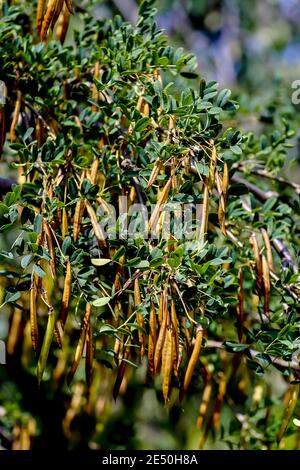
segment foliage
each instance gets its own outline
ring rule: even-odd
[[[12,448],[36,446],[48,435],[44,405],[51,400],[61,446],[77,447],[91,441],[110,448],[100,430],[108,426],[112,399],[122,395],[125,402],[141,374],[167,408],[180,410],[179,399],[203,394],[198,419],[201,448],[208,437],[237,448],[264,449],[290,442],[284,435],[297,402],[299,371],[299,276],[296,262],[299,251],[299,188],[279,177],[292,139],[291,110],[274,110],[268,134],[243,133],[229,126],[237,107],[228,90],[219,91],[217,83],[198,79],[195,57],[170,47],[166,36],[155,27],[153,1],[143,1],[135,28],[117,16],[111,21],[97,21],[85,14],[83,32],[74,32],[74,45],[63,46],[64,35],[57,25],[53,38],[41,43],[33,25],[35,8],[4,4],[0,24],[0,78],[6,85],[7,99],[1,110],[3,160],[17,180],[1,203],[3,310],[11,314],[7,345],[7,381],[15,382],[25,397],[18,408],[10,403],[5,411],[5,434],[14,430]],[[127,236],[121,216],[106,239],[101,236],[109,221],[107,213],[109,204],[119,210],[119,196],[126,196],[129,206],[138,202],[158,210],[172,203],[204,206],[199,220],[193,218],[194,238],[187,240],[183,235],[165,238],[153,212],[149,224],[157,227],[157,237]],[[269,378],[279,373],[285,391],[285,409],[279,409],[280,399]],[[1,387],[0,398],[9,403],[10,384]],[[26,394],[34,389],[38,404],[32,408]],[[293,435],[292,445],[298,445],[299,437]],[[297,429],[290,425],[286,437]],[[115,447],[127,447],[122,440]]]

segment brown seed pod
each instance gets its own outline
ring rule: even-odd
[[[9,355],[13,355],[15,351],[21,330],[22,320],[22,312],[19,308],[15,307],[13,311],[12,316],[11,323],[7,340],[7,354]]]
[[[56,275],[56,257],[54,244],[53,235],[49,224],[44,218],[43,221],[43,227],[46,237],[49,254],[51,258],[50,261],[50,266],[53,279]]]
[[[214,144],[214,142],[211,138],[210,143],[211,147],[212,147],[210,163],[208,180],[207,183],[209,191],[210,192],[211,192],[214,186],[215,180],[215,172],[217,161],[217,153],[216,148]]]
[[[155,307],[153,302],[152,301],[150,305],[149,322],[149,327],[148,348],[148,372],[151,377],[155,376],[154,375],[154,355],[156,343],[157,336],[156,329],[156,316]]]
[[[60,42],[62,45],[65,41],[69,25],[70,19],[70,12],[67,7],[66,3],[64,3],[63,7],[58,19],[57,23],[56,34],[57,38]]]
[[[94,231],[95,237],[97,238],[99,245],[102,249],[107,249],[107,242],[105,238],[105,235],[100,224],[99,223],[95,212],[92,206],[89,201],[85,200],[85,204],[87,211],[89,217]]]
[[[157,160],[155,162],[152,170],[150,176],[147,186],[147,188],[150,188],[155,182],[160,171],[162,167],[162,162],[158,157]]]
[[[179,324],[176,312],[175,302],[173,298],[171,301],[171,320],[172,328],[173,352],[173,360],[172,358],[174,374],[177,378],[178,376],[178,370],[179,348],[179,334],[178,330],[179,328]]]
[[[144,318],[142,314],[138,310],[142,304],[139,283],[139,278],[134,279],[134,303],[137,311],[136,313],[136,317],[137,325],[139,326],[138,333],[139,342],[140,348],[140,354],[141,358],[144,356],[145,352],[145,346],[146,340],[144,332],[140,330],[145,328]]]
[[[166,403],[169,397],[169,392],[172,373],[173,354],[172,351],[173,346],[172,335],[172,328],[170,324],[167,327],[165,339],[162,352],[162,366],[161,370],[162,376],[162,388],[163,396]]]
[[[70,384],[75,374],[82,356],[83,351],[86,340],[87,331],[89,326],[90,321],[91,309],[91,304],[87,303],[85,313],[81,327],[80,335],[78,343],[75,352],[72,364],[69,372],[67,376],[67,383]]]
[[[262,277],[263,281],[264,301],[264,311],[265,315],[269,316],[270,298],[270,279],[269,266],[266,258],[263,254],[262,259]]]
[[[298,400],[299,394],[299,384],[293,384],[289,386],[289,387],[284,398],[285,407],[284,414],[281,424],[280,428],[277,435],[277,443],[279,444],[282,439],[286,429],[288,425],[294,410]]]
[[[148,230],[150,231],[156,228],[161,208],[166,202],[171,188],[172,182],[172,178],[169,178],[168,182],[166,184],[161,193],[154,209],[151,215],[148,225]]]
[[[38,0],[37,4],[36,23],[36,27],[38,35],[40,36],[42,25],[43,20],[47,4],[47,0]]]
[[[113,396],[115,400],[116,400],[119,394],[123,379],[125,374],[126,368],[127,362],[126,364],[126,359],[128,359],[130,351],[130,349],[129,345],[124,348],[124,353],[123,358],[119,366],[113,390]]]
[[[242,342],[243,338],[243,334],[244,314],[244,299],[243,278],[243,273],[241,268],[240,267],[238,274],[239,289],[238,294],[237,314],[238,322],[237,320],[238,326],[238,337],[240,342]]]
[[[256,267],[256,272],[257,286],[258,292],[260,292],[262,287],[262,264],[261,260],[260,251],[256,235],[253,233],[250,238],[250,242],[252,246],[254,254],[255,261]]]
[[[49,29],[53,29],[62,10],[64,4],[64,0],[49,0],[47,6],[42,23],[40,35],[41,40],[45,40],[46,37]]]
[[[207,232],[208,226],[209,205],[209,193],[207,184],[204,184],[203,199],[202,215],[199,235],[203,237]]]
[[[199,408],[199,412],[197,420],[197,426],[200,430],[202,428],[204,420],[206,415],[210,400],[212,391],[212,383],[211,378],[209,378],[205,386],[203,391],[201,403]]]
[[[262,228],[261,231],[266,249],[266,256],[270,270],[274,272],[273,258],[272,254],[272,250],[270,240],[268,234],[266,230]]]
[[[14,110],[13,117],[10,128],[10,140],[12,144],[15,141],[16,137],[16,126],[17,126],[20,114],[22,101],[22,95],[20,91],[18,89],[17,93],[17,97]]]
[[[215,403],[212,420],[213,426],[215,431],[217,431],[219,426],[221,412],[223,401],[224,396],[226,392],[226,377],[224,373],[220,371],[219,376],[219,383],[218,392]]]
[[[198,361],[201,349],[202,342],[203,336],[203,329],[201,325],[198,325],[197,328],[196,332],[196,336],[194,346],[186,371],[184,378],[184,379],[180,392],[180,401],[182,401],[185,395],[189,385],[192,378],[193,373]]]
[[[67,317],[69,309],[70,300],[71,296],[71,289],[72,275],[71,264],[69,260],[68,260],[66,264],[66,273],[65,277],[63,294],[62,299],[60,314],[60,319],[62,327],[63,330],[64,328]]]
[[[92,383],[93,373],[93,341],[92,330],[91,319],[89,318],[86,334],[86,350],[85,367],[85,371],[86,381],[88,389],[90,389]]]
[[[156,344],[154,358],[154,369],[155,373],[158,371],[160,364],[163,347],[165,339],[167,326],[169,323],[168,299],[168,287],[166,286],[163,293],[163,298],[162,319],[162,323],[161,323],[159,332]]]
[[[62,239],[66,238],[65,237],[68,233],[68,220],[66,208],[64,207],[62,210]]]
[[[74,217],[73,222],[73,239],[75,242],[77,241],[80,230],[81,222],[83,215],[85,207],[85,203],[83,199],[80,199],[76,204]]]
[[[73,4],[72,0],[65,0],[65,2],[66,6],[70,13],[71,15],[73,12]]]
[[[50,348],[52,342],[54,329],[55,325],[55,317],[52,306],[51,308],[49,308],[47,325],[46,330],[43,341],[37,367],[37,374],[38,384],[40,384],[42,380],[46,366]]]
[[[37,298],[38,294],[37,281],[35,274],[32,274],[31,280],[30,299],[30,319],[31,337],[33,350],[36,352],[38,351],[39,336],[37,316]]]

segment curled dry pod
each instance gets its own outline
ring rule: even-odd
[[[262,259],[262,276],[263,282],[264,302],[264,311],[265,315],[269,316],[270,298],[270,279],[269,266],[266,258],[263,254]]]
[[[38,384],[40,384],[42,380],[46,365],[52,341],[55,324],[55,317],[54,313],[53,308],[50,308],[48,314],[48,318],[46,330],[42,345],[37,368],[37,374]]]
[[[22,95],[20,91],[18,89],[17,93],[17,97],[14,110],[13,117],[10,128],[10,140],[12,144],[15,141],[16,137],[16,126],[17,126],[20,114],[22,101]]]
[[[145,345],[146,341],[144,332],[142,330],[145,326],[144,322],[144,318],[142,314],[138,310],[141,306],[142,305],[141,301],[141,297],[139,284],[139,280],[137,277],[134,281],[134,301],[135,307],[137,311],[136,314],[136,318],[137,324],[139,327],[138,331],[138,335],[140,347],[140,356],[143,357],[145,353]]]
[[[71,295],[71,289],[72,275],[71,264],[69,260],[68,260],[66,264],[66,273],[65,277],[63,293],[61,306],[60,315],[60,320],[63,331],[67,316],[68,314]]]
[[[170,324],[167,328],[163,347],[162,356],[162,366],[161,370],[162,376],[162,389],[163,395],[165,402],[169,399],[169,392],[172,373],[172,368],[173,356],[172,352],[173,344],[171,327]]]
[[[201,325],[198,325],[197,328],[195,341],[193,349],[186,371],[184,378],[184,379],[180,392],[180,400],[182,401],[185,395],[189,385],[192,378],[193,373],[199,358],[200,354],[203,336],[203,329]]]
[[[39,334],[38,330],[37,313],[37,294],[38,296],[37,280],[35,274],[32,274],[31,280],[30,299],[30,325],[32,345],[34,351],[37,352],[38,350]]]
[[[150,305],[149,322],[149,327],[148,348],[148,371],[149,375],[153,377],[154,375],[154,355],[156,343],[156,316],[155,307],[153,302],[152,301]]]
[[[79,364],[83,351],[86,340],[87,333],[90,321],[91,309],[91,304],[87,303],[86,306],[85,314],[83,320],[81,328],[79,340],[76,348],[72,364],[69,372],[67,376],[67,383],[70,384],[74,376]]]
[[[72,0],[65,0],[65,2],[66,6],[70,13],[71,15],[73,12],[73,4]]]

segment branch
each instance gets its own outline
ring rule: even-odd
[[[287,361],[283,359],[269,355],[268,355],[273,365],[277,365],[283,367],[290,368],[294,370],[300,371],[300,364],[295,361]],[[206,343],[206,347],[209,348],[222,349],[226,349],[222,342],[217,341],[213,340],[208,340]],[[252,358],[255,358],[260,352],[253,349],[248,349],[247,351],[249,352]]]

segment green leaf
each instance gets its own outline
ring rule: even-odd
[[[113,259],[105,258],[92,258],[91,261],[93,265],[98,266],[103,266],[110,263],[112,260]]]
[[[102,297],[100,298],[99,298],[93,301],[92,305],[95,307],[101,307],[106,305],[111,301],[111,297]]]

